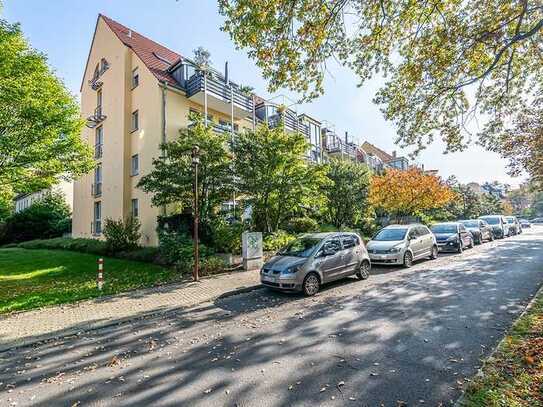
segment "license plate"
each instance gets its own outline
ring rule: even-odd
[[[385,259],[385,256],[383,255],[374,255],[373,257],[378,260],[383,259]]]
[[[269,282],[275,282],[275,279],[272,277],[267,276],[263,275],[262,277],[262,281]]]

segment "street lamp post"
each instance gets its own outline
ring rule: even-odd
[[[199,148],[196,144],[192,150],[192,162],[194,169],[194,234],[194,259],[193,280],[198,282],[199,278],[199,237],[198,233],[199,229],[198,187],[198,166],[200,161],[199,154]]]

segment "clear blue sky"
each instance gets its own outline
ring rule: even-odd
[[[217,2],[212,0],[162,0],[158,1],[140,0],[95,0],[91,1],[75,0],[4,0],[3,18],[11,22],[20,22],[23,30],[33,47],[47,54],[50,64],[72,92],[77,96],[98,13],[102,13],[170,48],[182,54],[190,56],[195,48],[201,45],[210,50],[215,67],[223,70],[224,61],[229,60],[229,69],[233,80],[254,87],[258,93],[265,97],[271,96],[266,91],[266,83],[261,77],[259,71],[243,51],[236,50],[228,36],[219,30],[223,20],[217,10]],[[358,88],[356,77],[348,70],[332,65],[326,81],[326,94],[316,101],[298,108],[299,112],[305,112],[318,118],[335,124],[336,130],[342,135],[346,130],[357,141],[368,141],[390,152],[394,150],[404,153],[394,145],[395,133],[392,124],[385,122],[377,107],[370,102],[379,84],[378,80],[363,88]],[[436,168],[443,177],[455,174],[461,182],[481,182],[495,180],[516,185],[522,180],[511,178],[506,174],[504,161],[498,156],[474,146],[467,152],[442,155],[443,145],[437,142],[420,155],[417,161],[425,164],[425,168]]]

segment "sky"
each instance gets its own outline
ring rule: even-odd
[[[195,48],[202,46],[210,51],[213,64],[218,69],[223,70],[225,60],[229,62],[229,72],[233,81],[254,87],[257,94],[269,98],[283,93],[295,100],[297,96],[286,91],[268,94],[266,81],[262,79],[260,71],[244,50],[237,50],[227,34],[220,30],[223,20],[218,11],[217,1],[211,0],[56,0],[4,0],[3,18],[11,22],[19,22],[25,35],[33,47],[47,54],[50,65],[74,95],[78,95],[81,81],[98,14],[102,13],[177,52],[190,57]],[[378,107],[372,103],[372,99],[380,84],[380,80],[376,80],[360,88],[356,76],[347,69],[331,63],[325,82],[325,94],[309,104],[297,106],[298,113],[304,112],[328,123],[333,123],[337,133],[342,135],[347,131],[351,139],[358,142],[367,141],[389,152],[396,151],[400,155],[410,153],[395,146],[396,133],[393,124],[385,121]],[[523,178],[513,178],[506,174],[506,162],[496,154],[488,152],[477,146],[471,146],[467,151],[443,155],[444,145],[437,141],[420,154],[416,161],[427,169],[438,169],[441,176],[445,178],[454,174],[461,183],[474,182],[497,181],[515,186],[522,182]]]

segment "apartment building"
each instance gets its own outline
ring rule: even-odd
[[[62,194],[67,205],[73,210],[73,182],[69,181],[60,181],[59,183],[50,187],[29,193],[18,194],[13,198],[15,214],[28,208],[38,201],[42,199],[50,193],[54,192]]]
[[[157,216],[165,213],[165,208],[154,207],[151,203],[151,196],[136,188],[140,178],[152,170],[152,160],[161,156],[160,145],[177,137],[180,129],[190,125],[189,112],[207,113],[207,119],[214,131],[233,135],[245,129],[253,129],[261,123],[266,123],[271,127],[282,125],[286,131],[298,132],[304,135],[310,144],[306,158],[313,163],[325,162],[330,157],[338,156],[367,164],[375,171],[382,171],[384,164],[373,151],[369,153],[355,143],[339,136],[332,130],[322,125],[321,121],[306,114],[299,114],[290,107],[266,100],[246,91],[224,74],[210,67],[205,75],[190,59],[159,44],[129,28],[103,15],[99,14],[81,85],[81,110],[88,123],[81,136],[93,148],[96,167],[93,172],[82,177],[74,183],[73,214],[73,237],[101,238],[105,218],[122,219],[132,216],[141,220],[142,245],[156,245],[158,241],[156,232]]]
[[[207,113],[207,118],[214,131],[232,134],[265,122],[271,127],[283,125],[286,131],[296,131],[305,135],[311,145],[306,157],[313,162],[322,162],[321,122],[307,115],[299,115],[291,109],[244,92],[243,88],[215,69],[209,68],[206,76],[190,59],[159,44],[129,28],[103,15],[99,14],[81,86],[81,110],[88,123],[82,134],[83,139],[93,147],[97,165],[93,173],[81,177],[74,185],[73,236],[78,237],[101,237],[105,218],[119,219],[131,216],[138,217],[142,225],[142,245],[157,245],[156,219],[165,209],[151,206],[151,196],[136,188],[141,176],[152,171],[152,160],[160,156],[160,143],[176,138],[180,129],[189,125],[189,112]]]

